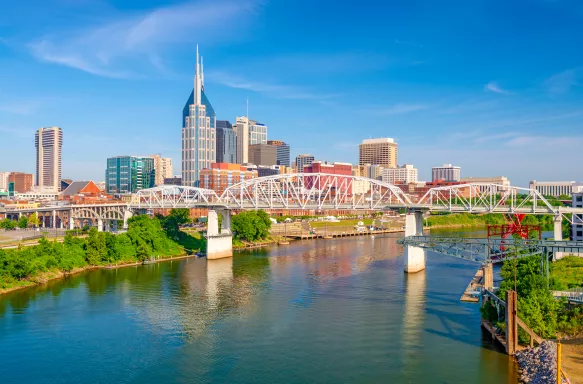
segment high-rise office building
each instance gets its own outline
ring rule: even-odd
[[[406,164],[401,167],[393,168],[384,168],[382,175],[382,181],[390,184],[405,183],[403,184],[416,183],[418,180],[418,170],[414,166],[409,164]]]
[[[314,161],[314,156],[313,156],[309,154],[301,154],[296,157],[295,162],[296,167],[298,173],[304,172],[304,166],[310,166]]]
[[[440,181],[438,180],[449,182],[459,182],[461,178],[461,171],[460,167],[456,166],[452,166],[452,164],[444,164],[443,166],[437,167],[432,167],[432,181]]]
[[[118,156],[107,159],[107,168],[105,173],[106,191],[109,194],[123,194],[134,193],[142,189],[151,188],[155,186],[155,176],[154,159],[150,157],[124,156]]]
[[[249,163],[257,165],[261,165],[268,166],[277,165],[277,147],[272,145],[266,144],[254,144],[249,146]]]
[[[183,109],[182,122],[182,183],[186,186],[198,186],[200,170],[207,168],[216,161],[216,114],[205,93],[204,86],[204,75],[202,57],[199,62],[198,46],[197,45],[196,64],[196,68],[194,80],[194,87]]]
[[[369,164],[382,166],[384,168],[397,168],[398,152],[398,144],[391,138],[377,138],[375,139],[365,139],[359,146],[359,165]]]
[[[286,143],[282,141],[278,140],[268,140],[266,144],[272,145],[277,147],[277,165],[283,165],[289,167],[290,165],[290,146]]]
[[[19,193],[26,193],[31,191],[33,186],[33,175],[28,173],[18,172],[11,172],[8,177],[8,184],[13,183],[14,192]]]
[[[164,178],[171,178],[173,175],[173,167],[171,158],[164,158],[159,155],[160,154],[156,154],[151,156],[154,160],[155,178],[155,185],[164,185]]]
[[[216,125],[216,163],[236,163],[237,159],[236,158],[237,138],[232,125],[228,120],[217,120]]]
[[[240,164],[249,163],[249,146],[256,144],[267,144],[267,126],[254,120],[251,120],[244,116],[236,118],[236,123],[233,128],[236,134],[236,161]]]
[[[57,127],[39,128],[35,135],[36,159],[36,186],[41,190],[57,192],[60,191],[62,147],[63,136],[61,128]]]

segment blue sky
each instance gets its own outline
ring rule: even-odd
[[[180,167],[181,110],[192,88],[196,43],[204,57],[206,91],[220,119],[232,120],[244,114],[248,97],[251,117],[269,125],[269,138],[290,142],[293,156],[307,152],[322,160],[357,162],[359,141],[372,137],[393,137],[399,142],[399,162],[417,165],[422,179],[430,178],[430,166],[451,163],[462,166],[462,176],[508,176],[514,185],[526,185],[529,180],[582,180],[581,155],[583,148],[583,3],[577,0],[370,1],[288,0],[141,1],[119,0],[34,0],[2,4],[0,17],[0,170],[34,172],[34,131],[41,126],[62,126],[64,133],[63,177],[102,180],[108,156],[160,154],[174,158],[176,174]]]

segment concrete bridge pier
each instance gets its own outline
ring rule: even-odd
[[[123,225],[123,229],[127,229],[128,227],[128,221],[133,215],[133,213],[129,210],[125,210],[127,211],[124,211]]]
[[[224,210],[209,210],[208,215],[207,242],[207,251],[206,249],[207,260],[219,259],[233,256],[232,247],[232,235],[230,227],[230,211],[227,209]],[[219,211],[222,216],[222,223],[221,228],[219,228],[218,217]]]
[[[424,270],[426,265],[425,254],[425,250],[421,248],[408,245],[405,248],[405,254],[404,271],[407,273],[415,273]],[[407,211],[405,225],[405,237],[411,236],[422,235],[423,233],[423,211]]]
[[[554,240],[557,241],[562,241],[563,239],[562,222],[562,215],[558,214],[560,215],[555,216],[554,219]],[[563,252],[554,252],[553,255],[553,260],[561,259],[563,256]]]

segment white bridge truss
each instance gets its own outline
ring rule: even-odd
[[[166,185],[149,189],[141,190],[133,196],[129,204],[129,208],[140,209],[173,208],[190,208],[213,205],[219,205],[219,197],[214,190],[185,186],[174,186]]]
[[[227,188],[218,201],[230,208],[247,209],[310,209],[319,210],[334,209],[367,210],[380,209],[390,206],[409,206],[411,202],[401,189],[391,184],[362,177],[328,174],[295,173],[291,174],[275,175],[247,180]]]
[[[411,207],[433,211],[440,211],[456,213],[466,212],[471,213],[540,214],[549,214],[557,217],[563,215],[567,220],[572,221],[572,213],[583,213],[582,208],[560,207],[551,205],[549,201],[536,190],[525,188],[493,184],[472,183],[432,188]]]
[[[250,179],[229,187],[219,196],[214,190],[184,186],[163,186],[142,190],[135,194],[128,203],[123,202],[106,204],[68,205],[51,205],[33,208],[6,208],[6,214],[10,214],[55,211],[69,211],[74,218],[120,219],[124,211],[138,210],[185,208],[268,209],[344,210],[363,210],[408,209],[418,211],[466,212],[470,213],[549,214],[558,217],[562,215],[571,221],[574,214],[583,214],[583,208],[555,207],[536,190],[517,187],[475,183],[433,188],[420,198],[416,198],[403,192],[398,186],[363,177],[317,173],[297,173],[268,176]]]

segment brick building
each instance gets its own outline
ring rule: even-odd
[[[20,172],[11,172],[8,177],[8,183],[14,183],[14,192],[19,193],[26,193],[31,191],[33,186],[33,175],[31,174]]]
[[[304,173],[322,173],[334,175],[339,175],[352,176],[352,165],[348,163],[331,163],[319,161],[314,161],[310,166],[304,166]],[[323,190],[333,186],[331,185],[333,178],[332,176],[321,176],[319,180],[315,178],[306,178],[306,187],[311,188],[313,187],[317,189]],[[343,193],[347,192],[351,193],[352,187],[352,179],[346,179],[346,183],[340,183],[339,187]]]
[[[223,193],[225,189],[242,181],[252,179],[258,177],[258,174],[256,170],[247,170],[247,168],[238,164],[224,163],[212,163],[210,168],[206,168],[200,171],[200,175],[199,184],[200,188],[212,189],[219,195]]]

